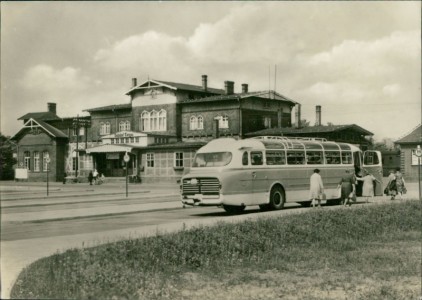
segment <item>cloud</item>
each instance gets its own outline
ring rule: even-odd
[[[23,87],[33,90],[36,90],[47,93],[56,93],[54,92],[65,93],[71,91],[72,93],[84,90],[95,84],[99,84],[99,81],[93,81],[87,76],[82,74],[81,70],[71,67],[66,67],[62,69],[55,69],[49,65],[40,64],[28,69],[21,83]]]

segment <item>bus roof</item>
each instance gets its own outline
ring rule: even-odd
[[[220,152],[236,150],[243,150],[252,149],[256,150],[275,149],[301,150],[314,151],[322,150],[327,151],[360,151],[360,149],[353,145],[345,143],[339,143],[316,138],[290,138],[269,136],[271,137],[263,136],[239,140],[232,138],[221,138],[210,141],[207,145],[198,150],[198,153]]]

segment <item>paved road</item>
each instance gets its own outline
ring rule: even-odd
[[[110,184],[99,186],[90,186],[82,184],[64,185],[55,183],[51,184],[48,198],[46,194],[46,185],[41,183],[0,183],[2,216],[1,237],[1,261],[2,299],[8,298],[13,282],[23,268],[39,258],[75,247],[87,247],[129,238],[155,235],[159,232],[171,232],[194,226],[213,224],[218,221],[237,221],[246,219],[294,213],[300,213],[305,210],[293,204],[283,211],[261,213],[256,207],[248,208],[244,214],[237,216],[227,216],[221,208],[189,208],[183,209],[179,199],[177,185],[130,185],[128,198],[125,193],[125,186],[121,184]],[[409,197],[417,198],[417,184],[408,184]],[[386,202],[386,197],[377,197],[373,204]],[[339,207],[327,207],[327,209],[336,209]]]

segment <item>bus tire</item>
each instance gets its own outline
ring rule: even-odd
[[[235,214],[243,212],[245,210],[245,206],[241,206],[227,205],[223,205],[224,210],[228,213],[231,214]]]
[[[283,209],[285,202],[285,193],[283,188],[279,186],[276,186],[271,189],[270,198],[270,205],[269,203],[270,208],[274,210],[278,210]]]

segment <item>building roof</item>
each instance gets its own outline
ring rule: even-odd
[[[35,118],[30,118],[18,132],[12,137],[11,138],[12,140],[16,140],[24,133],[26,129],[30,129],[32,130],[35,128],[40,128],[46,132],[48,134],[53,137],[58,138],[68,138],[68,136],[60,130],[53,126],[41,120],[33,119]]]
[[[274,135],[298,135],[320,133],[327,133],[345,130],[346,129],[353,129],[365,135],[373,135],[373,133],[355,124],[350,124],[346,125],[341,125],[319,126],[312,126],[301,128],[290,127],[282,128],[276,128],[266,129],[246,134],[246,136]]]
[[[397,144],[416,143],[421,143],[422,141],[422,130],[421,125],[418,125],[417,127],[413,129],[410,133],[404,136],[395,142]]]
[[[20,120],[27,120],[31,118],[39,120],[45,120],[43,121],[52,120],[58,120],[60,119],[55,113],[48,111],[46,112],[36,112],[28,113],[17,119]]]
[[[225,93],[225,89],[219,89],[208,87],[207,86],[207,90],[204,90],[202,86],[198,85],[195,85],[180,83],[151,79],[146,81],[141,84],[131,88],[126,94],[126,95],[130,95],[133,91],[140,89],[151,87],[153,87],[156,85],[160,85],[165,86],[172,89],[176,89],[189,91],[202,92],[213,94],[221,94]],[[150,82],[156,84],[153,86],[149,86]],[[148,84],[147,86],[145,85]]]
[[[274,91],[257,91],[253,92],[241,93],[236,93],[228,95],[217,95],[196,99],[183,99],[180,103],[196,103],[203,102],[222,101],[242,99],[254,97],[265,98],[272,100],[278,100],[288,102],[292,105],[298,104],[297,102],[282,95]]]
[[[132,108],[131,103],[129,103],[127,104],[110,105],[106,106],[93,108],[84,110],[84,111],[91,112],[100,111],[115,110],[119,110],[130,109]]]

